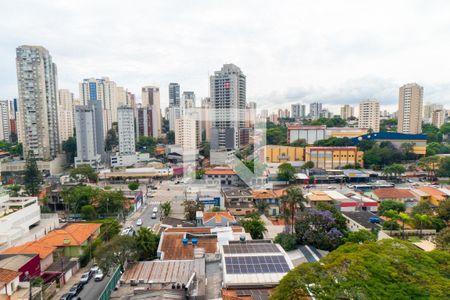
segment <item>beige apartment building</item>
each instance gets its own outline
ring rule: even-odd
[[[142,106],[151,108],[152,112],[152,131],[153,129],[152,137],[161,137],[161,120],[160,97],[160,91],[159,87],[151,86],[146,86],[142,88]]]
[[[340,115],[342,119],[346,120],[352,117],[354,117],[354,108],[351,106],[347,104],[340,108]]]
[[[184,150],[195,150],[199,148],[201,144],[201,140],[200,121],[193,118],[186,117],[184,118],[180,118],[175,121],[175,144],[182,146]]]
[[[398,115],[398,125],[397,130],[399,133],[414,134],[422,133],[423,98],[423,87],[415,83],[409,83],[400,87],[399,92]]]
[[[445,110],[441,109],[440,110],[436,110],[432,112],[432,118],[431,116],[432,124],[435,126],[439,128],[445,123],[446,113],[445,115]]]
[[[73,136],[74,122],[74,117],[73,113],[74,111],[74,98],[73,94],[67,89],[58,89],[58,113],[59,135],[59,140],[61,144],[68,139]]]
[[[380,105],[378,101],[374,99],[369,99],[364,101],[359,104],[359,111],[358,128],[364,128],[371,129],[375,132],[379,132],[380,128]]]

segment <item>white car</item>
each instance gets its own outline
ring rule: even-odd
[[[158,207],[154,207],[152,211],[153,213],[157,213],[158,211]]]
[[[82,274],[80,281],[80,283],[84,284],[88,283],[91,277],[92,272],[91,274],[91,272],[86,272]]]
[[[103,280],[104,276],[104,274],[100,268],[96,273],[94,277],[95,282],[96,281],[99,281]]]
[[[136,222],[137,227],[138,226],[142,226],[142,219],[138,219]]]
[[[328,186],[328,189],[336,189],[336,187],[334,186]]]
[[[98,265],[94,264],[90,269],[91,274],[95,274],[99,269]]]

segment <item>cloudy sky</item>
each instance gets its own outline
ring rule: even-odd
[[[15,47],[24,44],[42,45],[47,48],[58,66],[60,88],[70,88],[78,98],[78,84],[83,78],[107,76],[136,94],[140,98],[140,87],[146,85],[160,85],[162,92],[162,106],[167,104],[167,87],[169,82],[178,82],[183,90],[193,90],[200,97],[208,96],[208,75],[219,69],[223,63],[233,63],[239,66],[247,76],[247,98],[258,103],[259,107],[271,108],[288,107],[291,103],[321,101],[334,110],[341,104],[357,104],[360,100],[373,97],[380,100],[385,109],[395,110],[399,85],[410,82],[417,82],[425,87],[425,101],[450,104],[450,1],[348,1],[281,1],[213,0],[107,1],[61,0],[29,1],[15,0],[0,2],[0,98],[11,98],[17,95],[15,63]]]

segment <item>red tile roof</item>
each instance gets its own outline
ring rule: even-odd
[[[6,269],[0,268],[0,283],[8,283],[15,279],[17,277],[21,275],[21,272],[14,271]]]
[[[222,220],[223,218],[230,222],[234,223],[237,221],[236,220],[233,215],[232,215],[228,212],[204,212],[203,215],[204,223],[206,223],[210,221],[214,218],[215,218],[215,223],[222,223]]]
[[[2,252],[2,254],[38,254],[40,258],[40,259],[44,259],[54,252],[57,248],[53,246],[47,245],[38,241],[34,241],[18,246],[9,248]]]
[[[373,192],[378,198],[383,199],[397,199],[410,198],[414,198],[414,196],[410,191],[406,189],[388,188],[383,188],[379,189],[375,189]]]
[[[205,175],[234,175],[236,174],[233,169],[227,168],[215,168],[211,169],[208,169],[205,171]]]
[[[74,223],[76,224],[71,224],[62,229],[59,229],[52,231],[38,241],[48,245],[56,247],[69,246],[80,246],[88,240],[101,226],[101,224],[91,223]]]
[[[163,260],[185,260],[194,258],[194,251],[195,247],[191,244],[183,245],[182,241],[186,234],[184,233],[164,233],[161,240],[161,245],[160,250],[164,253]],[[197,237],[198,243],[197,248],[203,248],[207,254],[208,253],[212,254],[217,252],[217,237]]]

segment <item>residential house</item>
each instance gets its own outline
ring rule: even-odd
[[[233,169],[226,167],[214,167],[216,168],[207,169],[204,174],[203,178],[206,182],[206,184],[211,185],[216,185],[235,186],[240,185],[241,181],[239,177]]]
[[[100,231],[101,224],[91,223],[76,223],[65,226],[66,227],[52,231],[38,241],[44,244],[62,249],[64,256],[73,256],[77,257],[83,254],[84,247],[89,245],[98,235]]]
[[[329,196],[323,191],[315,190],[311,190],[309,193],[305,194],[305,198],[307,202],[307,207],[311,207],[314,208],[318,206],[321,203],[332,205],[333,205],[333,199]]]
[[[253,201],[253,195],[250,189],[244,188],[224,187],[226,188],[222,188],[222,193],[224,198],[225,206],[230,213],[235,216],[244,216],[252,213],[258,211]]]
[[[439,204],[447,199],[450,199],[450,190],[445,188],[437,188],[429,186],[418,186],[417,189],[430,195],[430,203],[435,206],[439,206]]]
[[[39,241],[34,241],[18,246],[9,248],[2,252],[2,254],[38,254],[40,259],[40,267],[41,271],[45,271],[54,261],[54,254],[57,248],[56,247],[47,245]]]
[[[228,212],[207,212],[197,211],[196,216],[197,226],[217,227],[218,226],[228,226],[235,225],[238,223],[237,222],[234,216]]]
[[[0,299],[10,299],[10,298],[17,290],[19,286],[19,278],[21,274],[21,272],[0,268]]]
[[[380,202],[388,200],[397,201],[404,203],[407,207],[411,207],[415,204],[417,203],[416,197],[415,196],[411,191],[407,189],[389,188],[379,188],[381,189],[376,189],[371,192],[368,193],[372,198]]]
[[[383,223],[383,219],[380,218],[376,215],[371,212],[367,211],[356,211],[354,212],[342,212],[342,214],[346,220],[347,228],[351,231],[358,231],[362,229],[369,230],[369,231],[374,230],[382,229],[381,224]]]
[[[30,277],[37,277],[41,275],[40,262],[39,256],[36,254],[2,254],[0,257],[0,269],[6,269],[14,271],[21,273],[20,277],[20,281],[27,281],[26,275],[24,274],[28,273]]]
[[[266,189],[264,190],[253,190],[252,193],[253,199],[255,203],[256,207],[266,206],[265,210],[268,215],[273,216],[279,216],[280,212],[281,199],[285,192],[285,189],[273,190]]]

